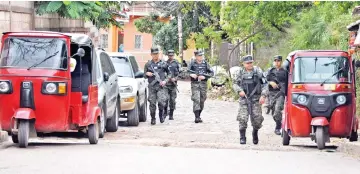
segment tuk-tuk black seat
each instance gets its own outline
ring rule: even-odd
[[[82,99],[83,103],[86,103],[88,100],[88,88],[91,84],[91,74],[89,70],[88,64],[82,64],[82,72],[81,72],[80,71],[80,65],[78,66],[76,66],[75,70],[71,73],[72,79],[72,91],[75,92],[82,92]],[[80,80],[80,73],[81,73],[81,78]]]

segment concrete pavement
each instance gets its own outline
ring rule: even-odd
[[[257,151],[251,150],[185,148],[124,145],[102,142],[98,145],[70,144],[33,144],[27,149],[22,149],[12,146],[8,146],[0,152],[0,173],[10,174],[58,174],[87,173],[85,174],[112,173],[141,174],[181,174],[185,173],[190,174],[194,173],[199,174],[219,173],[224,174],[255,173],[278,174],[313,174],[324,173],[328,174],[351,173],[358,173],[360,164],[359,160],[344,156],[340,153],[328,153],[324,151],[302,152]]]

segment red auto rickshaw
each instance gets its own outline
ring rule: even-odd
[[[283,64],[284,68],[288,70],[289,74],[287,96],[285,100],[285,112],[282,127],[282,140],[283,145],[289,145],[290,141],[290,137],[309,137],[317,143],[318,149],[325,149],[325,143],[330,142],[330,137],[347,138],[351,141],[357,141],[358,137],[357,131],[358,127],[358,120],[356,116],[356,100],[355,69],[355,61],[351,58],[347,52],[332,50],[319,50],[317,51],[303,50],[290,53],[287,59]]]
[[[37,136],[37,133],[68,132],[79,131],[87,131],[90,144],[97,144],[99,137],[99,118],[102,110],[98,107],[98,88],[95,75],[96,69],[94,57],[94,47],[91,40],[87,35],[81,34],[68,34],[53,32],[43,32],[32,31],[30,32],[8,32],[3,34],[2,39],[2,49],[0,60],[0,127],[11,135],[14,143],[19,143],[19,147],[27,147],[29,137]]]

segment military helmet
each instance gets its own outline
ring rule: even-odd
[[[204,54],[202,51],[198,50],[197,49],[194,53],[195,56],[203,56]]]
[[[159,53],[159,49],[155,47],[156,48],[151,48],[151,54],[158,54]]]
[[[168,56],[174,56],[175,53],[174,50],[168,50],[167,53]]]
[[[282,56],[280,55],[276,55],[275,57],[274,55],[274,60],[277,60],[282,61]]]
[[[251,62],[255,61],[253,60],[253,56],[249,55],[245,55],[247,56],[243,56],[241,60],[242,60],[243,63]]]

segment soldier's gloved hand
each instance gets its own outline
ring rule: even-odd
[[[278,87],[278,86],[275,82],[271,81],[268,83],[275,89],[279,88]]]
[[[199,76],[198,79],[200,80],[204,80],[205,78],[205,76]]]
[[[265,97],[263,96],[261,96],[259,102],[260,104],[264,104],[265,102]]]
[[[160,86],[165,86],[166,82],[165,81],[161,81],[163,82],[160,82]]]
[[[197,78],[197,75],[195,74],[190,74],[191,77],[195,79]]]
[[[245,95],[244,91],[242,91],[238,94],[242,97],[246,96]]]
[[[150,77],[154,75],[153,74],[152,72],[146,72],[146,75]]]

